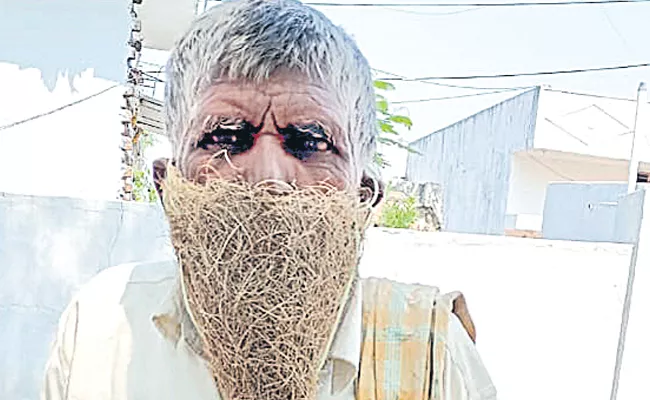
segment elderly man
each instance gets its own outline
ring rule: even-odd
[[[373,87],[369,65],[349,36],[318,12],[292,0],[243,0],[222,3],[198,19],[173,50],[167,67],[166,126],[173,145],[173,160],[155,163],[157,187],[169,222],[176,261],[121,266],[106,270],[84,287],[64,312],[48,364],[43,393],[45,399],[222,399],[226,400],[347,399],[493,399],[496,393],[474,347],[474,328],[461,296],[439,294],[436,288],[374,279],[359,280],[357,268],[370,213],[381,197],[381,186],[369,169],[375,148],[376,128]]]

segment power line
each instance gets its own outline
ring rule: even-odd
[[[526,90],[535,88],[537,86],[503,87],[483,87],[458,85],[429,81],[414,81],[418,83],[429,84],[445,87],[476,90],[487,90],[492,91],[487,93],[480,93],[477,95],[487,95],[519,90]],[[610,100],[624,101],[631,102],[636,102],[636,99],[595,94],[560,89],[556,89],[549,87],[544,87],[544,91],[595,98]],[[413,103],[429,101],[455,99],[457,98],[472,97],[477,94],[467,94],[469,95],[464,95],[425,99],[401,101],[391,103]],[[376,68],[372,68],[372,70],[392,77],[403,78],[408,81],[409,80],[405,76],[388,71]],[[376,78],[379,80],[384,81],[390,78]]]
[[[569,181],[575,181],[575,180],[563,174],[556,170],[555,169],[544,162],[538,159],[533,155],[529,155],[528,159],[530,159],[539,165],[553,173],[561,178],[566,180]]]
[[[506,7],[529,6],[558,6],[581,5],[621,4],[642,3],[648,3],[650,0],[602,0],[598,1],[594,0],[579,0],[577,1],[541,2],[529,2],[475,3],[347,3],[313,2],[305,2],[304,4],[315,6],[332,7]]]
[[[500,90],[489,92],[477,93],[461,95],[441,97],[429,98],[411,100],[395,101],[389,102],[392,104],[405,104],[427,102],[434,101],[451,100],[463,98],[474,97],[511,92],[519,90],[517,89],[507,89],[505,90]]]
[[[481,87],[473,86],[457,85],[442,83],[431,81],[416,81],[416,82],[434,85],[444,87],[464,89],[479,90],[520,90],[529,89],[535,86],[529,86],[507,87]]]
[[[392,77],[406,78],[405,76],[397,74],[383,70],[375,68],[370,68],[374,71],[386,74],[387,75],[394,76]]]
[[[630,47],[626,39],[619,30],[614,23],[614,22],[607,11],[607,8],[601,5],[600,10],[604,16],[610,28],[621,41],[623,45],[629,54],[634,54]]]
[[[522,86],[500,87],[483,87],[473,86],[459,85],[429,81],[417,80],[413,82],[438,86],[443,87],[456,88],[460,89],[483,90],[488,90],[492,91],[497,90],[521,90],[530,89],[536,86]],[[379,72],[392,77],[402,78],[405,81],[409,82],[411,80],[405,76],[397,74],[387,71],[379,69],[372,68],[374,71]],[[389,78],[376,78],[381,81],[390,80]]]
[[[459,85],[443,83],[432,81],[426,81],[418,80],[413,82],[424,84],[428,84],[443,87],[456,88],[460,89],[483,90],[520,90],[529,89],[535,86],[524,86],[502,87],[483,87],[471,86]],[[373,68],[373,70],[393,77],[401,78],[405,81],[410,81],[408,77],[383,70]],[[381,81],[389,80],[389,78],[376,78]]]
[[[637,64],[623,65],[618,66],[602,67],[564,70],[544,71],[531,72],[509,73],[489,75],[478,75],[456,76],[434,76],[413,78],[397,77],[391,77],[382,79],[386,81],[418,81],[441,80],[465,80],[480,79],[503,78],[529,76],[536,76],[555,75],[581,73],[629,69],[636,68],[649,67],[650,63],[641,63]]]
[[[115,84],[94,94],[88,96],[44,113],[38,114],[28,118],[8,124],[9,125],[0,126],[0,131],[8,129],[43,117],[50,115],[63,110],[70,107],[77,105],[93,98],[103,94],[121,85],[119,84]]]
[[[532,89],[537,86],[503,87],[484,87],[457,85],[428,81],[422,81],[418,80],[417,83],[429,84],[446,87],[454,88],[478,90],[490,90],[491,92],[478,94],[478,95],[493,94],[511,91]],[[544,87],[544,91],[573,95],[596,98],[602,99],[632,102],[636,102],[636,99],[603,95],[559,89],[555,89],[550,87]],[[471,97],[475,95],[471,94],[465,95],[415,100],[402,101],[396,103],[411,103],[428,101],[454,99],[456,98]],[[407,81],[410,81],[405,76],[381,69],[373,68],[372,70],[392,77],[403,78]],[[391,78],[376,78],[382,81],[388,80]]]
[[[596,98],[610,100],[624,101],[631,102],[636,102],[636,99],[627,98],[610,96],[594,94],[585,93],[566,90],[557,89],[549,88],[545,88],[544,90],[549,92],[553,92],[580,96]]]
[[[449,100],[472,97],[504,93],[522,90],[526,90],[535,88],[535,86],[530,87],[510,88],[506,88],[489,92],[478,93],[461,95],[441,97],[418,99],[412,100],[394,101],[390,104],[401,104],[416,103],[434,101]],[[632,102],[636,102],[636,99],[603,95],[578,92],[566,90],[547,88],[543,88],[544,91],[594,98],[609,100]]]
[[[482,7],[474,7],[470,8],[464,9],[463,10],[443,12],[424,12],[409,10],[394,8],[384,8],[391,11],[404,13],[407,14],[426,16],[444,16],[462,14],[470,12],[477,11],[482,9]]]

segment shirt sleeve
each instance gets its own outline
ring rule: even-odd
[[[59,321],[56,337],[51,347],[50,354],[46,365],[44,381],[41,393],[41,400],[67,400],[73,359],[75,350],[78,326],[78,315],[79,307],[77,301],[73,301],[66,309],[63,313]]]
[[[456,315],[451,314],[449,320],[448,343],[447,343],[445,376],[447,384],[445,388],[447,392],[445,398],[451,400],[496,400],[496,390],[476,348],[474,343]]]

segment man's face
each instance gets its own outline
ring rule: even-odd
[[[340,189],[358,188],[361,172],[351,154],[351,149],[342,106],[332,92],[307,80],[284,75],[260,84],[255,84],[233,81],[219,81],[209,88],[201,98],[190,134],[185,137],[190,141],[191,150],[177,163],[184,176],[192,181],[203,182],[214,173],[225,179],[238,178],[253,184],[267,180],[277,180],[305,186],[326,182]],[[226,151],[229,157],[216,156]]]
[[[226,81],[215,82],[200,98],[185,144],[190,151],[181,151],[175,166],[163,181],[163,202],[170,226],[171,237],[179,262],[181,282],[188,310],[200,335],[207,358],[225,399],[314,399],[318,386],[318,378],[342,310],[347,302],[355,280],[369,208],[357,190],[361,182],[359,163],[352,158],[345,110],[332,92],[312,82],[294,77],[277,77],[261,84]],[[256,183],[271,180],[291,183],[280,190]],[[305,316],[309,316],[310,324],[304,324]]]

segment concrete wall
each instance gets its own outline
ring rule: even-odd
[[[548,186],[544,209],[542,234],[544,238],[551,239],[614,242],[628,242],[624,237],[618,237],[616,225],[618,202],[627,191],[627,183],[569,182],[564,183],[553,183]],[[633,218],[638,219],[636,213]]]
[[[447,231],[457,232],[503,234],[509,183],[512,154],[516,151],[531,148],[533,144],[537,102],[539,91],[535,89],[522,94],[412,143],[421,154],[410,154],[407,163],[406,179],[418,182],[428,181],[438,183],[442,186],[444,193],[444,217]]]
[[[360,269],[363,276],[381,276],[408,282],[417,282],[439,286],[444,291],[461,290],[466,294],[470,310],[478,328],[478,348],[500,394],[503,400],[571,399],[580,398],[607,399],[615,357],[621,310],[631,246],[623,245],[522,239],[492,236],[372,229]],[[161,212],[157,206],[130,203],[81,201],[76,199],[2,195],[0,201],[0,316],[0,349],[0,399],[36,399],[43,367],[58,316],[76,289],[104,267],[126,262],[165,259],[172,256]]]
[[[542,218],[547,185],[553,181],[564,181],[564,177],[541,164],[525,150],[512,155],[512,162],[506,211],[506,228],[542,231]]]
[[[103,94],[52,114],[5,129],[9,125],[83,99],[111,87],[125,79],[128,35],[130,31],[129,0],[103,1],[68,0],[43,0],[15,1],[3,0],[0,10],[0,129],[0,191],[44,195],[62,195],[108,199],[115,198],[120,182],[120,117],[123,89],[119,86]]]
[[[623,243],[636,243],[638,239],[639,233],[641,226],[642,218],[639,218],[639,210],[643,209],[645,198],[645,194],[648,189],[638,190],[633,193],[623,196],[619,199],[616,210],[616,215],[614,227],[614,235],[615,241]]]
[[[42,380],[43,368],[58,317],[76,289],[101,270],[109,266],[133,261],[162,259],[172,257],[161,212],[158,207],[134,203],[89,201],[67,198],[19,196],[0,193],[0,296],[0,388],[0,399],[24,400],[36,398]]]
[[[540,163],[526,152],[521,152],[513,155],[507,206],[507,214],[512,215],[527,214],[541,216],[543,213],[547,187],[550,182],[567,180],[561,175],[554,172]]]

